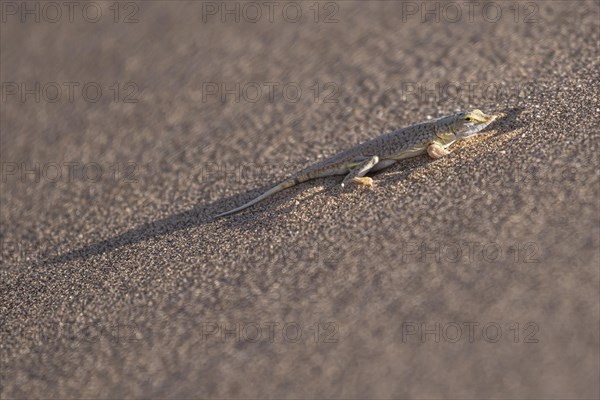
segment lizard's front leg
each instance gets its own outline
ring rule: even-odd
[[[341,184],[343,188],[344,185],[350,181],[364,185],[371,186],[373,185],[373,180],[369,177],[364,177],[364,175],[370,171],[379,161],[379,156],[371,156],[362,161],[352,169],[350,173],[346,175],[346,176]]]
[[[428,146],[427,151],[428,155],[432,158],[435,159],[440,158],[450,153],[450,151],[446,150],[443,146],[435,142]]]

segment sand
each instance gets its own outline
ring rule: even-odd
[[[39,22],[31,15],[21,16],[21,2],[5,4],[0,32],[1,102],[2,398],[16,398],[598,398],[600,297],[598,117],[599,113],[598,2],[551,1],[527,3],[495,2],[502,13],[497,20],[491,8],[474,8],[471,22],[465,4],[459,17],[449,5],[422,21],[420,11],[435,10],[435,3],[370,2],[294,3],[260,13],[239,2],[239,23],[223,12],[221,2],[155,2],[115,10],[110,3],[93,3],[103,14],[96,23],[93,9],[75,8],[71,23],[65,5],[60,17],[42,1]],[[338,178],[321,179],[284,191],[238,215],[213,221],[211,215],[240,205],[294,171],[359,142],[416,122],[475,107],[503,115],[482,136],[460,143],[449,157],[433,161],[421,156],[375,174],[373,190],[341,190]]]

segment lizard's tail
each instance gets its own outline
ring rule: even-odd
[[[296,185],[304,181],[300,176],[295,178],[287,179],[256,198],[243,205],[223,213],[215,215],[214,218],[218,218],[224,216],[236,213],[245,209],[278,192]]]

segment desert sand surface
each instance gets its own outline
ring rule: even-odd
[[[131,3],[93,2],[91,6],[49,6],[47,2],[3,2],[0,28],[1,126],[1,398],[417,398],[587,399],[600,397],[599,192],[599,2],[591,1],[482,2],[471,10],[463,2],[305,2],[250,5],[238,2],[151,1]],[[320,179],[288,189],[239,214],[215,220],[211,216],[242,204],[296,171],[358,143],[408,125],[471,108],[502,115],[484,134],[457,144],[451,155],[434,161],[423,155],[374,174],[374,189],[341,189],[339,177]]]

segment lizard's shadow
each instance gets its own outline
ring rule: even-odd
[[[211,223],[215,220],[214,215],[243,203],[269,189],[272,185],[265,186],[221,199],[207,204],[199,204],[189,209],[170,216],[145,223],[112,237],[74,249],[65,253],[46,257],[34,262],[33,266],[46,266],[63,263],[80,259],[87,259],[91,257],[114,251],[122,247],[177,232],[183,230]],[[223,220],[230,225],[234,221]]]
[[[188,210],[154,221],[148,222],[107,239],[81,247],[63,254],[52,256],[33,263],[48,266],[48,265],[59,264],[79,259],[85,259],[116,250],[122,247],[173,233],[182,230],[195,227],[215,221],[213,215],[246,202],[271,188],[276,182],[268,185],[206,204],[195,206]],[[272,217],[273,213],[279,215],[288,213],[291,206],[283,208],[279,206],[288,198],[297,196],[299,192],[306,190],[307,185],[323,185],[327,188],[311,194],[306,198],[312,198],[318,195],[335,196],[342,190],[339,184],[343,177],[330,177],[304,183],[274,195],[268,206],[271,208],[267,214],[261,207],[267,206],[259,204],[238,214],[222,218],[225,226],[251,230],[255,229],[255,223],[259,218],[262,224],[276,223]],[[404,179],[415,169],[427,164],[429,160],[427,156],[423,156],[403,161],[385,170],[376,172],[373,176],[390,174],[394,179],[379,179],[380,184],[388,185],[396,181]],[[494,122],[489,129],[496,129],[498,135],[511,131],[520,126],[517,120],[522,108],[511,108],[503,111],[506,116]],[[249,211],[257,215],[251,219],[238,217]]]

